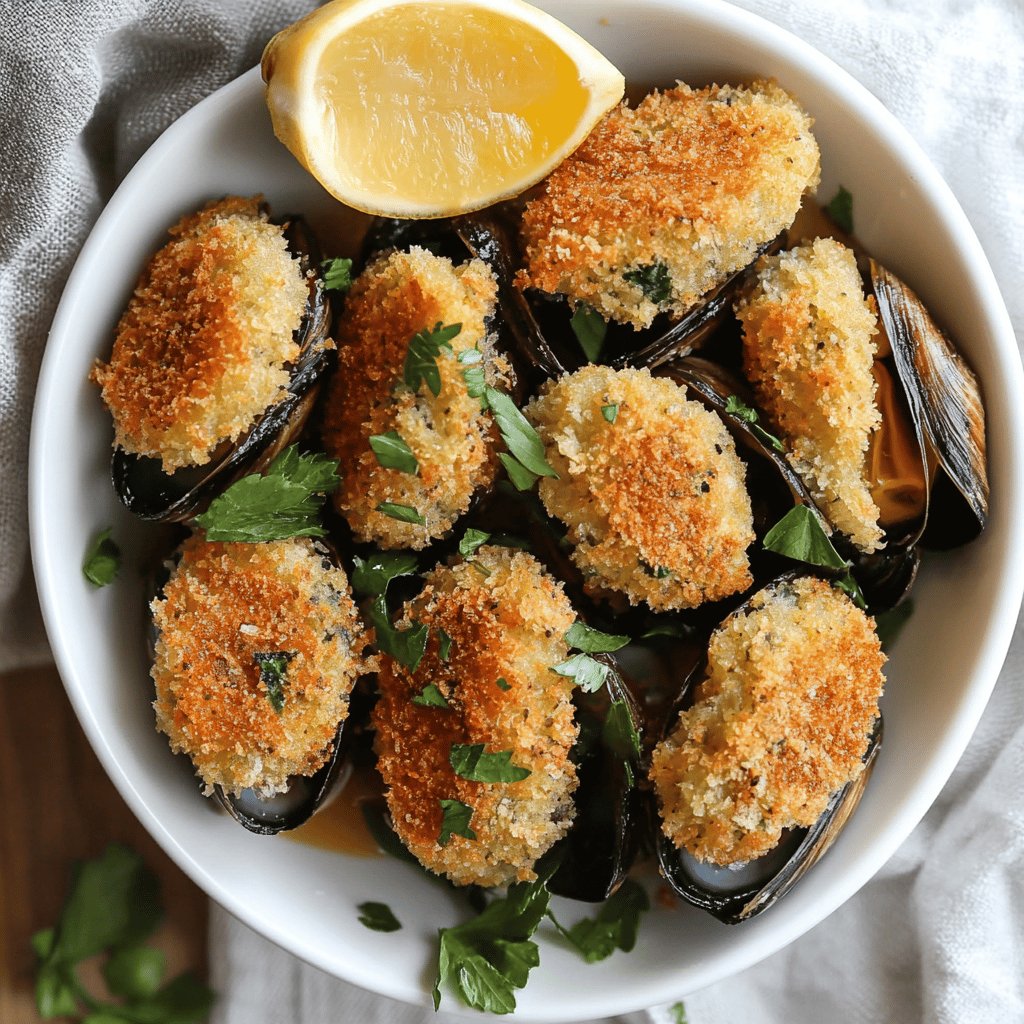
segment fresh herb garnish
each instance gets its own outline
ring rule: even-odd
[[[570,325],[588,361],[594,363],[599,359],[607,331],[607,322],[590,306],[586,303],[579,303],[576,308],[570,321]]]
[[[268,699],[275,711],[279,713],[283,711],[285,700],[284,686],[286,681],[287,666],[295,656],[295,652],[278,651],[274,652],[254,652],[253,658],[258,667],[261,680],[266,687]]]
[[[375,629],[376,645],[379,650],[391,656],[411,672],[415,672],[424,654],[429,635],[428,626],[416,622],[412,623],[409,628],[402,630],[395,628],[391,623],[385,594],[380,594],[370,606],[369,617]]]
[[[103,587],[113,582],[119,570],[121,553],[119,547],[111,538],[112,528],[108,528],[100,533],[94,540],[87,553],[82,566],[83,573],[88,581],[97,587]]]
[[[457,835],[472,840],[478,837],[470,825],[473,812],[473,808],[459,800],[451,799],[440,799],[440,804],[442,811],[442,822],[437,844],[443,847],[447,845],[453,835]]]
[[[507,691],[511,689],[511,684],[503,677],[499,677],[496,681],[496,685],[503,691]]]
[[[407,474],[417,474],[419,467],[417,459],[403,438],[394,430],[381,435],[370,435],[369,440],[370,447],[373,451],[380,466],[395,469]]]
[[[538,868],[538,878],[532,882],[521,882],[511,885],[505,898],[494,900],[474,919],[451,928],[441,929],[438,971],[433,991],[434,1010],[440,1006],[441,985],[450,984],[465,1004],[479,1010],[501,1014],[513,1012],[516,1004],[514,990],[525,986],[531,968],[539,964],[539,950],[532,937],[547,912],[550,898],[546,883],[556,867],[556,863],[545,869]]]
[[[238,480],[212,502],[207,511],[196,518],[196,523],[205,530],[207,540],[230,542],[259,542],[298,537],[321,537],[326,532],[319,520],[319,513],[327,494],[335,490],[340,482],[336,472],[339,463],[319,453],[300,455],[297,446],[293,445],[283,450],[273,461],[264,475],[250,474]]]
[[[416,574],[418,566],[416,555],[409,552],[378,552],[364,559],[357,555],[353,557],[354,569],[351,575],[351,584],[356,592],[364,596],[379,596],[385,592],[390,581],[397,577]]]
[[[853,224],[853,198],[851,193],[844,187],[840,185],[836,194],[825,207],[827,214],[840,229],[847,234],[852,234],[854,229]]]
[[[215,995],[191,973],[186,973],[161,986],[165,965],[161,951],[141,945],[162,919],[157,881],[136,853],[122,846],[110,845],[100,858],[79,865],[57,926],[34,933],[30,941],[38,959],[35,988],[36,1006],[42,1018],[71,1017],[94,1024],[198,1024],[206,1019]],[[101,970],[110,994],[121,1002],[97,1000],[77,978],[76,964],[102,953],[109,955]]]
[[[687,639],[691,639],[694,632],[693,627],[682,623],[666,622],[659,622],[640,635],[640,640],[664,637]]]
[[[637,882],[627,878],[613,895],[602,903],[595,917],[581,920],[566,930],[549,911],[548,916],[560,931],[576,948],[587,963],[597,962],[609,957],[617,948],[629,953],[634,948],[638,934],[640,915],[650,909],[650,902],[646,892]]]
[[[617,418],[619,408],[619,404],[609,404],[601,406],[601,412],[604,419],[610,424],[614,424]]]
[[[520,464],[511,454],[499,452],[499,457],[507,472],[509,479],[518,491],[528,491],[538,479],[538,475],[533,473]]]
[[[448,662],[453,640],[443,628],[437,627],[437,631],[439,642],[439,656],[443,662]]]
[[[460,542],[458,548],[460,554],[464,557],[468,557],[477,551],[477,549],[489,541],[491,536],[489,533],[473,528],[468,528]]]
[[[639,266],[630,271],[625,272],[623,276],[626,281],[639,287],[645,296],[656,305],[660,305],[671,296],[671,281],[667,265],[663,261],[658,260],[651,264]]]
[[[415,391],[419,389],[421,382],[426,384],[435,397],[439,396],[441,388],[441,379],[437,361],[443,347],[452,350],[451,340],[460,333],[462,324],[458,323],[444,326],[439,320],[432,330],[422,329],[410,340],[403,368],[403,378],[406,384]]]
[[[459,744],[453,743],[450,751],[449,762],[456,775],[471,781],[491,783],[512,783],[521,781],[531,774],[531,770],[511,764],[512,750],[489,753],[485,752],[483,743],[473,744]]]
[[[547,461],[543,443],[536,431],[509,396],[491,387],[486,387],[485,396],[509,452],[524,468],[534,475],[557,478],[557,474]],[[504,463],[508,469],[508,462],[503,459]]]
[[[867,603],[864,594],[852,573],[848,571],[844,576],[835,581],[834,585],[838,589],[846,593],[857,606],[862,610],[867,610]]]
[[[683,1002],[679,1001],[670,1006],[668,1011],[672,1016],[673,1020],[672,1024],[688,1024],[686,1011]]]
[[[375,510],[396,520],[415,525],[425,525],[425,519],[414,507],[400,503],[388,502],[379,502]]]
[[[743,403],[736,395],[730,395],[726,404],[725,412],[733,415],[738,419],[750,425],[752,431],[764,444],[780,453],[784,453],[785,449],[780,439],[762,428],[759,424],[759,412]]]
[[[585,692],[595,692],[603,686],[610,668],[584,653],[580,653],[567,660],[551,668],[551,672],[573,679]]]
[[[876,632],[883,647],[887,648],[895,641],[913,612],[913,601],[908,599],[890,609],[878,613],[874,616],[876,625]]]
[[[816,513],[803,504],[795,506],[767,532],[763,541],[764,548],[795,560],[818,566],[839,570],[847,569],[849,564],[836,550],[823,529]]]
[[[358,905],[356,909],[360,912],[358,919],[364,926],[372,930],[383,932],[393,932],[401,929],[401,925],[388,905],[378,902],[369,901]]]
[[[608,653],[616,651],[627,645],[630,641],[628,636],[607,634],[588,626],[581,622],[576,622],[567,632],[564,637],[569,646],[578,650],[588,653]]]
[[[424,687],[421,693],[412,698],[412,703],[419,706],[441,708],[449,708],[449,703],[437,686],[432,683],[428,683]]]
[[[482,353],[475,347],[459,353],[458,360],[463,366],[462,375],[466,385],[469,397],[481,400],[482,407],[486,407],[485,393],[486,383],[484,368],[482,364]]]
[[[639,760],[641,752],[640,735],[629,709],[624,701],[612,701],[602,726],[601,739],[605,747],[625,764],[628,785],[633,786],[633,771]]]
[[[322,261],[320,265],[321,279],[326,290],[339,292],[341,294],[347,293],[352,283],[351,271],[353,262],[350,258],[333,258]]]

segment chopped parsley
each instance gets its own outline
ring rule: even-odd
[[[517,490],[522,491],[529,490],[538,479],[538,475],[527,469],[510,454],[502,452],[499,457],[507,472],[509,479]]]
[[[603,686],[609,671],[608,667],[585,653],[579,653],[566,661],[552,667],[551,671],[562,676],[571,678],[587,692],[595,692]]]
[[[651,264],[639,266],[623,274],[624,279],[640,288],[646,298],[657,305],[664,303],[671,296],[671,281],[667,265],[663,261],[658,260]]]
[[[437,363],[442,347],[452,351],[451,340],[460,333],[462,325],[459,323],[443,326],[439,320],[432,330],[422,329],[410,340],[403,368],[403,378],[406,384],[415,391],[418,391],[421,383],[425,383],[435,397],[439,396],[441,388],[440,372]]]
[[[759,412],[743,403],[736,395],[730,395],[726,402],[725,412],[750,425],[752,432],[767,446],[780,453],[784,453],[785,449],[780,439],[762,428],[759,424]]]
[[[406,629],[397,629],[391,623],[385,595],[381,594],[370,606],[369,617],[375,629],[376,645],[379,650],[391,656],[411,672],[415,672],[424,654],[430,631],[426,625],[414,622]]]
[[[576,622],[567,632],[564,637],[569,646],[578,650],[589,653],[609,653],[619,650],[630,642],[628,636],[607,634],[588,626],[581,622]]]
[[[439,639],[439,655],[442,661],[447,662],[449,658],[453,640],[443,628],[438,627],[436,631]]]
[[[777,523],[766,534],[763,541],[764,548],[795,560],[818,566],[839,570],[847,570],[850,564],[838,553],[825,533],[817,514],[809,507],[801,504],[795,506]]]
[[[370,447],[373,451],[380,466],[387,468],[392,468],[408,474],[418,474],[419,465],[415,456],[403,438],[394,430],[381,435],[370,435],[369,440]]]
[[[863,610],[867,610],[867,603],[864,595],[859,585],[849,570],[844,576],[835,581],[835,586],[847,594],[858,607]]]
[[[456,775],[467,780],[488,783],[512,783],[520,781],[530,776],[531,770],[511,764],[512,752],[508,750],[491,753],[485,752],[483,743],[471,744],[459,744],[453,743],[450,751],[449,762]]]
[[[672,1024],[688,1024],[686,1011],[683,1002],[678,1001],[669,1007],[668,1011],[672,1016]]]
[[[82,571],[88,581],[98,588],[109,585],[116,577],[120,567],[121,552],[118,546],[111,538],[112,528],[108,528],[96,536],[83,561]]]
[[[844,186],[840,185],[836,193],[825,207],[827,214],[840,229],[847,234],[852,234],[854,229],[853,220],[853,196]]]
[[[595,917],[581,920],[568,929],[559,924],[549,911],[548,916],[563,935],[577,950],[588,964],[608,958],[617,948],[629,953],[634,948],[638,935],[640,915],[650,909],[650,901],[645,890],[637,882],[627,878],[613,895],[602,903]]]
[[[496,685],[503,691],[507,691],[511,689],[511,684],[503,677],[499,677],[496,681]]]
[[[397,577],[416,574],[418,567],[416,555],[410,552],[378,552],[364,559],[357,555],[353,557],[354,569],[351,575],[351,583],[354,590],[364,596],[379,596],[385,592],[390,581]]]
[[[484,369],[482,362],[482,353],[475,347],[459,353],[458,360],[463,366],[462,375],[466,385],[469,397],[481,400],[482,407],[486,407],[485,393],[486,383]]]
[[[412,703],[419,706],[441,708],[449,708],[449,703],[437,686],[432,683],[427,683],[421,693],[412,698]]]
[[[460,554],[464,557],[468,557],[477,551],[479,547],[487,543],[490,539],[491,535],[489,533],[473,528],[468,528],[460,542],[458,548]]]
[[[619,410],[619,404],[606,404],[601,407],[601,412],[604,419],[610,424],[614,424],[617,418]]]
[[[379,502],[375,510],[396,520],[415,525],[425,525],[425,519],[414,507],[400,503],[388,502]]]
[[[263,475],[251,474],[239,479],[212,502],[206,512],[196,518],[196,523],[206,531],[206,540],[229,542],[258,542],[299,537],[321,537],[326,532],[318,517],[326,495],[338,488],[337,462],[320,453],[299,454],[297,445],[290,445],[276,457]]]
[[[358,919],[364,926],[372,930],[383,932],[393,932],[401,929],[401,925],[388,905],[383,903],[370,901],[358,905],[357,909],[360,913]]]
[[[285,702],[285,687],[288,663],[295,657],[295,652],[277,651],[275,652],[254,652],[253,658],[258,667],[261,681],[266,688],[268,700],[276,712],[280,714],[283,710]]]
[[[579,303],[576,308],[571,319],[570,324],[584,354],[589,362],[594,363],[599,359],[607,331],[607,322],[590,306],[586,303]]]
[[[536,431],[508,395],[488,386],[485,391],[486,400],[498,426],[503,440],[513,458],[524,468],[535,476],[544,476],[557,478],[557,474],[546,459],[544,445]],[[503,458],[503,462],[508,470],[508,461]]]
[[[334,258],[322,261],[320,265],[321,278],[324,289],[346,294],[351,287],[352,281],[351,271],[353,262],[350,258]]]
[[[478,837],[470,826],[473,810],[470,806],[456,799],[439,799],[442,812],[442,822],[437,845],[444,847],[449,843],[453,835],[473,840]]]

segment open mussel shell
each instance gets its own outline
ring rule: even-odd
[[[204,511],[212,500],[240,477],[263,470],[301,432],[315,401],[319,382],[333,361],[333,350],[323,345],[330,332],[331,313],[330,302],[316,277],[307,277],[309,292],[303,319],[296,336],[301,352],[291,371],[286,397],[271,407],[240,440],[222,445],[207,464],[197,467],[184,467],[170,474],[164,472],[159,459],[131,454],[117,447],[112,455],[111,472],[114,489],[129,511],[148,522],[187,522]],[[300,217],[292,217],[283,223],[290,250],[299,257],[303,274],[318,266],[318,247]]]
[[[594,655],[609,669],[604,685],[593,694],[577,688],[574,700],[580,735],[572,754],[580,781],[575,795],[576,817],[569,832],[556,847],[561,863],[547,885],[551,893],[582,901],[601,902],[620,886],[637,852],[641,806],[637,788],[639,752],[630,737],[639,744],[641,715],[612,655]]]
[[[894,365],[904,390],[914,424],[922,444],[935,456],[941,470],[932,486],[927,511],[919,532],[921,542],[929,546],[946,548],[967,542],[983,529],[987,520],[989,490],[987,478],[984,409],[976,376],[934,322],[923,303],[909,287],[873,259],[869,261],[870,281],[893,355]]]

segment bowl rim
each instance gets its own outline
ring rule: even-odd
[[[60,369],[60,340],[70,337],[75,304],[80,301],[90,263],[112,242],[119,200],[140,176],[201,119],[213,116],[222,106],[260,86],[257,66],[207,96],[171,125],[151,145],[117,188],[89,235],[69,277],[55,315],[44,354],[32,417],[29,459],[29,515],[32,559],[44,620],[57,666],[76,714],[92,746],[118,791],[163,849],[192,880],[233,915],[279,945],[329,973],[394,998],[410,1000],[409,991],[390,978],[386,984],[339,973],[337,964],[310,946],[299,947],[286,928],[270,926],[244,900],[223,889],[152,811],[126,774],[94,714],[71,646],[61,627],[57,562],[43,528],[43,453],[47,432],[45,400]],[[716,0],[642,0],[646,11],[715,22],[717,29],[754,39],[768,50],[783,49],[786,60],[831,91],[837,91],[887,148],[898,144],[915,171],[915,186],[922,192],[935,216],[960,240],[1001,369],[1007,376],[1006,389],[1024,394],[1024,378],[1013,328],[981,244],[949,187],[909,133],[867,88],[814,47],[760,16]],[[973,680],[932,758],[930,773],[906,803],[901,814],[876,836],[869,852],[831,888],[827,898],[791,917],[755,948],[738,948],[718,958],[686,991],[702,988],[754,964],[800,936],[842,904],[876,873],[922,818],[949,777],[972,736],[994,686],[1010,642],[1024,590],[1024,535],[1011,537],[1008,552],[1012,570],[1002,575],[998,597],[980,643],[983,653]],[[639,1009],[636,994],[627,994],[588,1010],[585,995],[578,999],[570,1015],[559,1009],[540,1018],[515,1013],[522,1020],[570,1021],[588,1014],[607,1016]],[[1024,496],[1024,449],[1011,452],[1012,475],[1002,483],[1007,500]],[[648,985],[646,1005],[668,1001],[685,993],[669,974]],[[1024,436],[1024,411],[1011,406],[1008,413],[1015,437]],[[458,1015],[476,1015],[462,1006],[446,1005],[446,1011]]]

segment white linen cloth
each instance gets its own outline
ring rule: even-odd
[[[267,37],[313,5],[304,0],[3,0],[0,51],[0,650],[0,671],[48,659],[28,567],[25,501],[28,427],[35,379],[50,319],[75,255],[111,190],[161,130],[206,94],[255,63]],[[824,1022],[975,1024],[1024,1021],[1024,641],[1019,629],[989,708],[963,760],[928,816],[875,879],[820,926],[759,966],[685,999],[689,1024],[820,1024]],[[1020,0],[850,0],[834,7],[825,0],[739,0],[739,4],[787,28],[825,52],[872,90],[924,147],[967,211],[999,279],[1019,339],[1024,337],[1024,294],[1019,286],[1024,257],[1024,8]],[[443,1024],[447,1016],[381,999],[328,977],[272,946],[214,906],[211,923],[211,980],[221,995],[212,1024]],[[665,1007],[629,1019],[664,1024],[673,1019]]]

